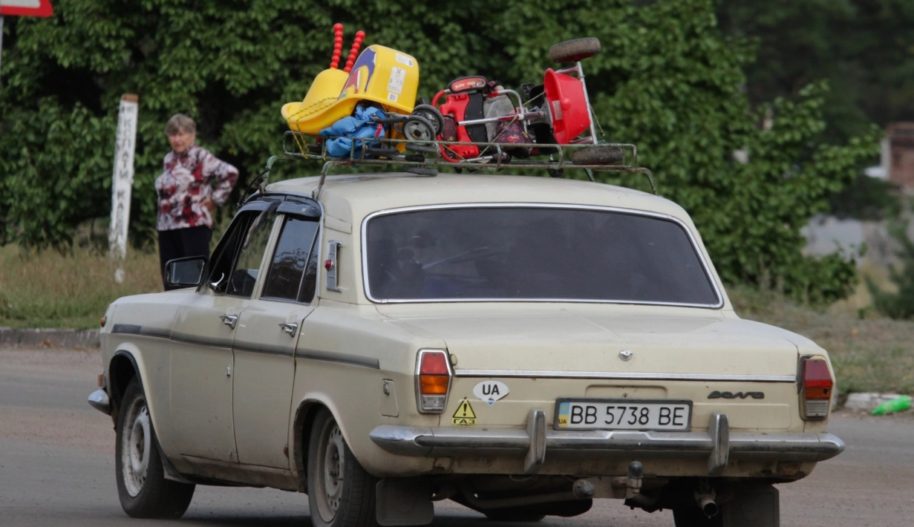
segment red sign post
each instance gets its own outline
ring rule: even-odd
[[[0,0],[0,16],[10,15],[21,16],[46,17],[52,16],[53,11],[50,0]]]
[[[0,61],[2,61],[3,21],[5,16],[21,16],[44,17],[49,17],[53,15],[53,9],[50,0],[0,0]]]

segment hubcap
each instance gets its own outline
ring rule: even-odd
[[[344,469],[344,443],[342,435],[336,423],[330,423],[322,437],[321,450],[323,454],[320,458],[321,466],[317,469],[320,480],[318,487],[318,511],[323,519],[329,522],[334,518],[340,506],[344,483],[343,473]]]
[[[142,490],[146,479],[149,464],[150,450],[152,446],[150,421],[147,407],[143,399],[137,399],[131,407],[127,415],[124,433],[122,437],[121,454],[122,475],[126,491],[132,497],[136,497]]]

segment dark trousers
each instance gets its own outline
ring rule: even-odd
[[[205,226],[194,227],[162,231],[158,231],[158,236],[160,263],[160,269],[164,288],[169,289],[165,282],[165,266],[168,261],[177,258],[192,256],[209,256],[209,246],[212,235],[212,229]]]

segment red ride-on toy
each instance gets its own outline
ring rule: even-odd
[[[469,76],[456,79],[434,96],[431,109],[440,112],[443,123],[437,138],[449,144],[441,144],[440,151],[443,158],[452,162],[486,162],[494,160],[503,161],[506,154],[518,157],[554,152],[549,145],[598,144],[595,122],[587,92],[581,60],[593,55],[601,49],[598,38],[589,37],[566,41],[553,45],[548,52],[549,59],[567,65],[558,69],[546,68],[542,84],[525,90],[525,97],[481,76]],[[621,154],[616,148],[589,148],[572,150],[571,160],[597,164],[613,164],[621,161]]]

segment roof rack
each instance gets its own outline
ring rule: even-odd
[[[315,194],[320,193],[327,175],[337,166],[392,166],[403,167],[427,175],[437,175],[440,169],[477,171],[482,170],[541,169],[556,177],[561,177],[566,169],[584,170],[591,181],[596,181],[592,172],[611,172],[645,175],[653,193],[658,194],[651,170],[637,165],[637,148],[634,144],[612,143],[581,143],[565,144],[465,142],[432,140],[424,141],[390,138],[347,138],[352,143],[348,157],[335,157],[328,154],[328,137],[319,138],[298,132],[285,131],[282,150],[285,156],[323,162],[320,181]],[[475,146],[480,155],[469,158],[455,154],[464,150],[468,146]]]

